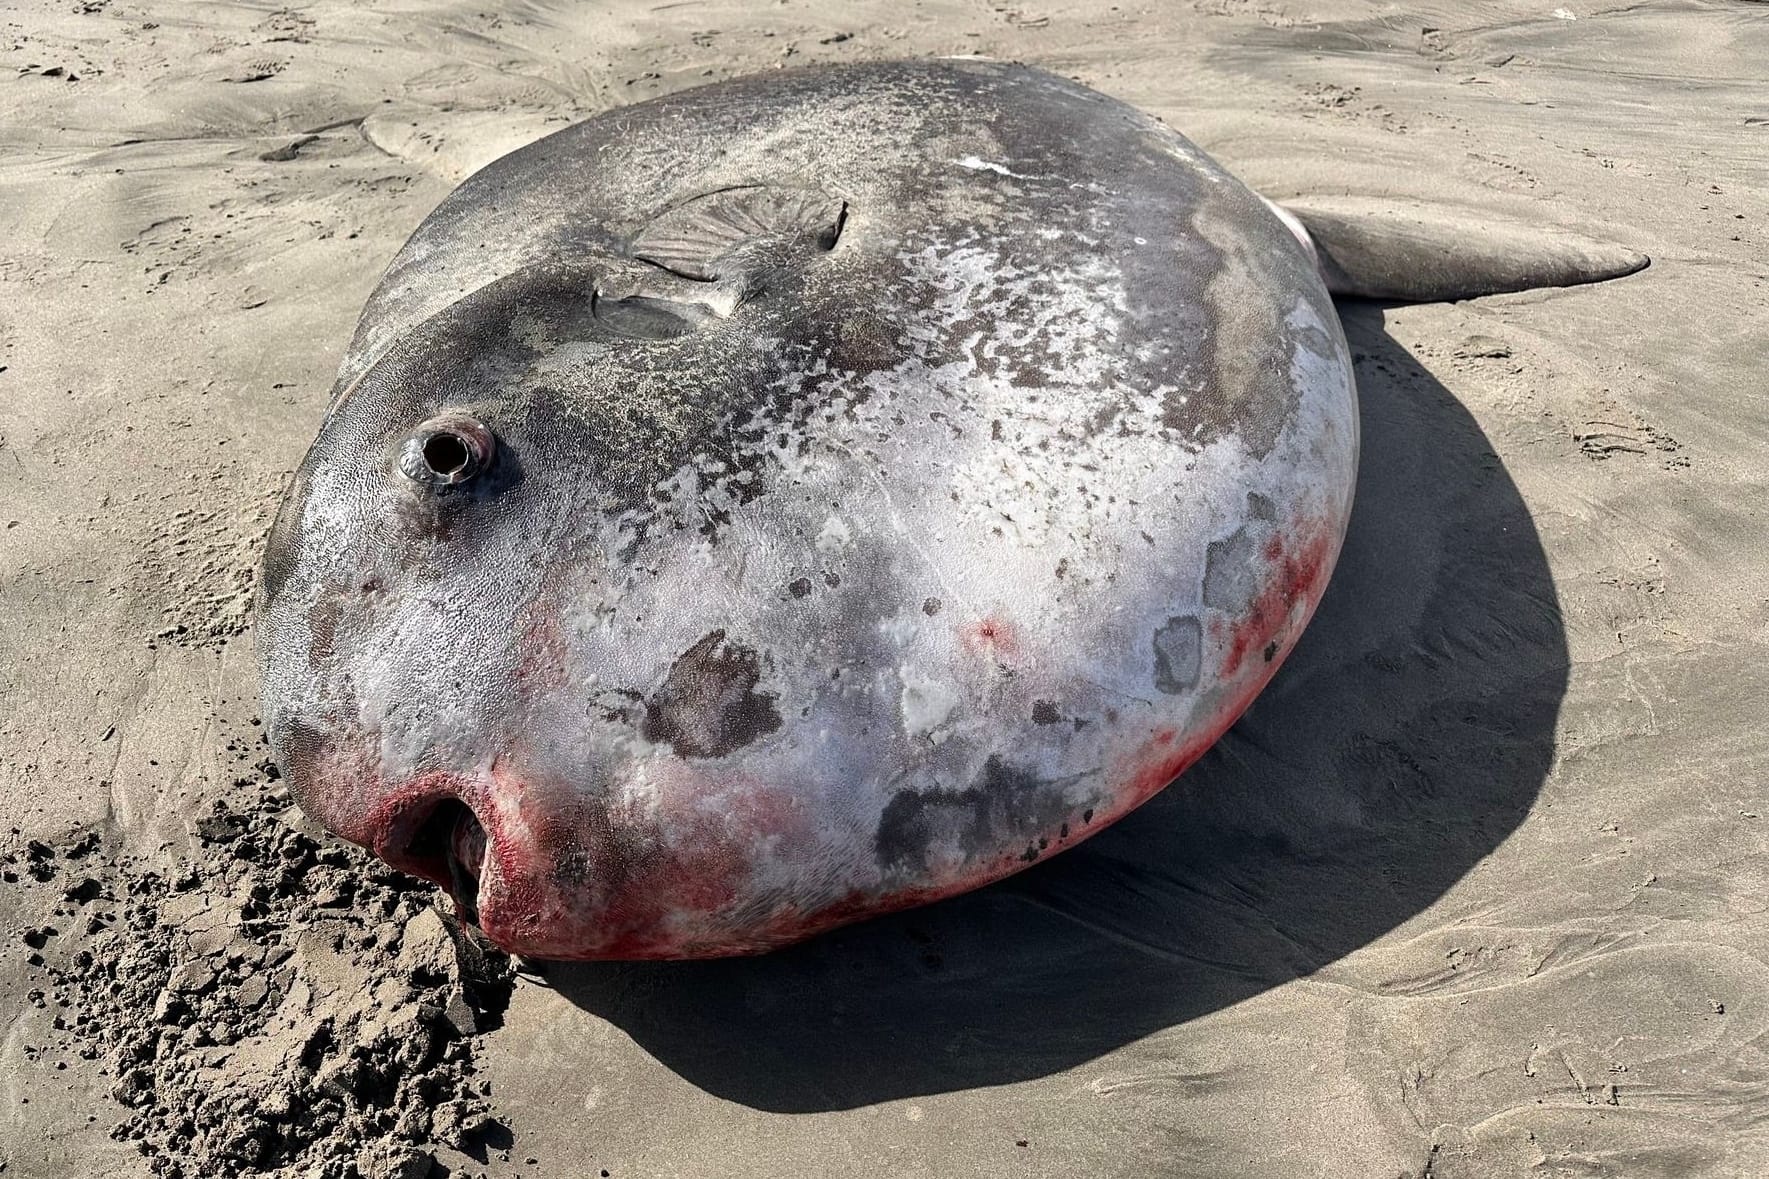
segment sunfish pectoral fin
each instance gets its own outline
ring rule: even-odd
[[[631,243],[631,256],[685,278],[705,282],[733,279],[757,254],[832,250],[846,220],[847,202],[821,189],[759,184],[734,187],[694,197],[670,209],[643,228]]]
[[[592,307],[595,320],[617,333],[644,338],[670,338],[708,326],[709,322],[730,317],[748,292],[730,281],[697,281],[657,267],[621,259],[605,265],[595,277]]]
[[[1402,302],[1448,301],[1537,288],[1579,285],[1630,275],[1650,265],[1647,255],[1550,225],[1532,225],[1501,219],[1470,209],[1370,199],[1341,198],[1332,200],[1299,199],[1273,209],[1295,233],[1299,224],[1330,291],[1336,295]]]

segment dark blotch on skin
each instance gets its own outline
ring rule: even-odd
[[[955,840],[966,857],[974,857],[1019,840],[1029,841],[1063,821],[1071,811],[1060,790],[1023,769],[1006,764],[999,756],[990,756],[974,785],[962,790],[903,791],[894,796],[883,812],[875,839],[875,851],[882,869],[918,875],[927,871],[933,846]]]
[[[1224,540],[1212,542],[1207,548],[1206,567],[1203,583],[1203,600],[1205,605],[1228,612],[1241,613],[1256,594],[1255,573],[1256,541],[1243,526]]]
[[[931,617],[938,614],[942,608],[942,603],[940,599],[936,597],[929,597],[924,602],[922,608],[924,614]]]
[[[1039,700],[1034,702],[1031,713],[1031,717],[1035,724],[1046,725],[1058,723],[1062,718],[1055,704],[1049,701]]]
[[[1202,627],[1196,616],[1172,616],[1155,632],[1152,639],[1155,661],[1154,685],[1164,694],[1179,694],[1196,686],[1200,675],[1202,647]]]
[[[649,741],[669,744],[682,756],[719,758],[779,729],[782,723],[774,695],[755,692],[761,673],[761,658],[755,650],[727,640],[723,629],[708,633],[676,661],[662,686],[647,700],[643,734]]]
[[[801,576],[788,584],[788,590],[794,598],[802,599],[808,596],[813,588],[810,578]]]

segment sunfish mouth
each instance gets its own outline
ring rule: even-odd
[[[483,826],[470,808],[459,806],[448,841],[446,855],[452,895],[467,920],[477,923],[479,918],[478,909],[479,884],[487,851],[487,839]]]
[[[489,847],[485,829],[472,809],[456,798],[446,798],[437,803],[417,822],[396,823],[385,836],[376,840],[373,850],[384,860],[398,868],[430,880],[448,889],[465,919],[478,923],[480,884]]]

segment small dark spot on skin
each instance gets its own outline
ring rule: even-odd
[[[824,577],[825,585],[832,589],[839,587],[841,580],[839,574],[832,572],[827,572]]]
[[[761,657],[754,649],[727,640],[723,629],[709,632],[674,663],[665,681],[647,701],[643,735],[654,743],[669,743],[680,755],[690,757],[716,757],[725,755],[779,729],[782,721],[773,695],[754,691],[761,675]]]
[[[931,617],[938,614],[943,607],[940,599],[936,597],[929,597],[923,602],[922,609],[924,614]]]
[[[1279,645],[1275,640],[1267,644],[1263,651],[1263,658],[1265,662],[1271,662],[1274,658],[1279,648]]]
[[[1004,437],[1003,425],[1000,419],[996,419],[991,421],[991,439],[994,441],[1002,441]]]
[[[1055,569],[1055,576],[1059,579],[1066,577],[1069,567],[1069,562],[1067,557],[1060,559]]]
[[[1091,824],[1094,812],[1092,808],[1089,808],[1083,811],[1083,822]]]
[[[1249,516],[1254,519],[1264,521],[1275,521],[1276,517],[1275,505],[1269,498],[1259,493],[1249,492],[1247,496],[1247,508]]]
[[[801,576],[788,584],[788,590],[794,598],[802,599],[809,595],[812,589],[812,584],[810,578]]]
[[[1068,823],[1063,823],[1059,830],[1059,839],[1068,839],[1070,829]]]
[[[1046,725],[1057,723],[1062,719],[1058,710],[1054,703],[1043,700],[1034,701],[1031,713],[1031,717],[1035,724]]]

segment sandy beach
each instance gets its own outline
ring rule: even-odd
[[[0,13],[0,1112],[0,1175],[13,1176],[773,1176],[1575,1177],[1747,1179],[1769,1171],[1769,398],[1769,5],[1739,0],[1381,4],[1352,0],[778,2],[254,4],[23,0]],[[280,493],[313,436],[363,302],[403,240],[462,178],[511,149],[594,113],[701,83],[809,63],[972,53],[1042,65],[1160,116],[1269,198],[1403,198],[1465,210],[1471,236],[1489,219],[1562,227],[1650,254],[1650,269],[1606,284],[1413,306],[1343,305],[1360,387],[1363,459],[1348,543],[1319,615],[1268,691],[1184,779],[1107,833],[996,886],[759,958],[676,964],[523,965],[481,950],[438,893],[329,838],[292,806],[262,740],[250,616],[257,561]]]

